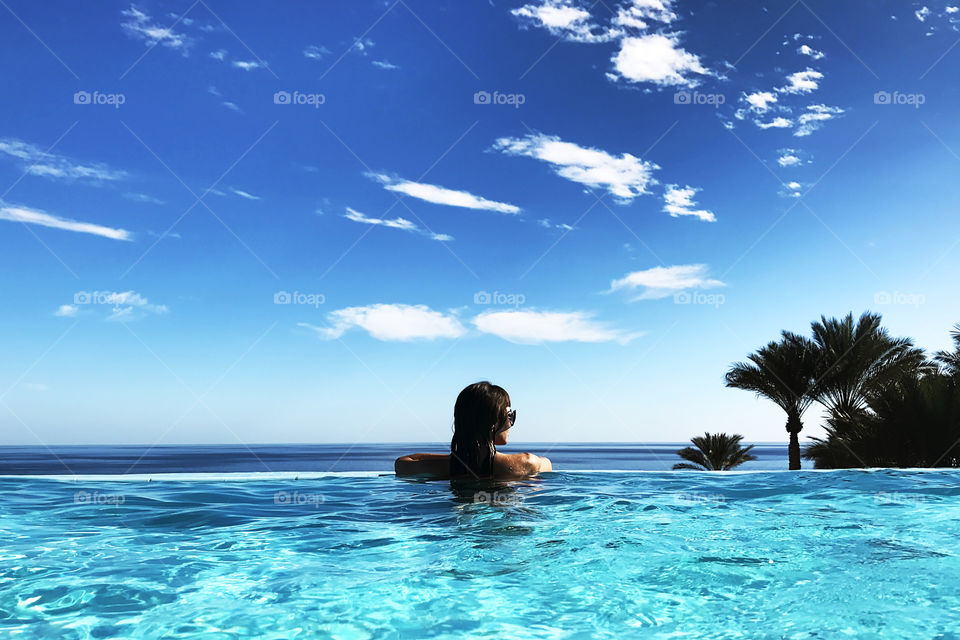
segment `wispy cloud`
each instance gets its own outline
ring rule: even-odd
[[[472,209],[493,211],[510,214],[516,214],[520,212],[520,208],[511,204],[491,200],[463,191],[450,189],[435,185],[392,178],[384,174],[377,174],[371,173],[367,176],[383,184],[385,189],[436,204]]]
[[[314,45],[309,45],[302,52],[305,57],[309,59],[320,60],[323,56],[330,55],[331,51],[324,46]]]
[[[511,10],[511,14],[521,19],[524,26],[533,26],[545,29],[552,35],[568,41],[589,43],[604,42],[614,39],[620,35],[619,31],[595,24],[590,12],[568,0],[543,0],[538,3],[531,3],[516,9]]]
[[[216,51],[210,52],[209,57],[215,60],[220,61],[224,61],[226,58],[227,52],[224,48]]]
[[[238,105],[229,101],[225,101],[221,103],[224,107],[228,109],[238,113],[242,113],[242,111]]]
[[[132,4],[129,9],[121,12],[127,20],[121,23],[122,30],[131,37],[142,40],[149,46],[158,44],[179,51],[185,55],[193,41],[188,36],[174,31],[169,27],[164,27],[154,22],[150,16]]]
[[[799,165],[802,163],[799,150],[787,148],[779,150],[779,155],[777,159],[779,166],[784,167],[790,167]]]
[[[819,88],[819,82],[824,76],[821,72],[808,68],[803,71],[794,73],[787,76],[787,85],[776,90],[779,92],[793,94],[802,94],[809,93]]]
[[[713,212],[702,209],[696,209],[696,204],[693,198],[700,189],[687,186],[682,187],[672,184],[667,186],[664,196],[665,205],[664,211],[669,213],[671,217],[689,216],[693,216],[705,221],[714,222],[716,218]]]
[[[105,319],[111,321],[130,321],[150,315],[162,315],[169,311],[168,306],[149,303],[149,299],[134,291],[130,290],[125,292],[107,291],[83,291],[75,293],[73,304],[63,304],[54,312],[54,316],[65,317],[75,317],[82,313],[98,313],[102,310],[106,310]]]
[[[0,200],[0,220],[23,223],[100,236],[116,240],[129,241],[133,239],[132,234],[128,231],[56,216],[37,210],[5,204]]]
[[[527,310],[486,311],[474,318],[473,323],[480,332],[495,335],[510,342],[522,344],[535,344],[547,342],[581,342],[590,343],[613,342],[626,343],[641,335],[610,327],[594,319],[593,314],[581,311],[568,312]]]
[[[63,156],[43,151],[34,145],[12,138],[2,138],[0,142],[0,154],[4,154],[17,160],[25,172],[32,175],[55,179],[86,181],[93,183],[120,180],[128,177],[125,172],[113,169],[102,163],[95,163],[85,164]]]
[[[688,289],[707,289],[725,286],[723,282],[708,277],[708,267],[703,264],[691,264],[666,267],[660,266],[645,270],[632,272],[621,278],[612,281],[608,293],[626,291],[637,294],[632,300],[660,299]]]
[[[825,54],[821,51],[816,50],[812,48],[807,44],[803,44],[797,49],[797,53],[801,55],[805,55],[810,57],[815,60],[819,60],[825,57]]]
[[[627,203],[636,197],[648,193],[647,186],[656,182],[651,175],[659,166],[626,153],[616,156],[599,149],[580,146],[574,143],[563,141],[559,137],[540,134],[530,134],[522,138],[500,138],[494,144],[494,149],[508,155],[531,157],[549,164],[558,175],[572,181],[592,187],[605,189],[621,203]]]
[[[435,311],[424,305],[388,304],[375,304],[367,306],[350,307],[331,312],[327,316],[328,326],[321,327],[306,323],[299,323],[300,326],[312,329],[323,339],[338,339],[350,330],[356,328],[366,331],[373,338],[383,341],[396,341],[433,340],[441,338],[457,338],[465,334],[466,330],[457,318],[452,314]]]
[[[147,194],[130,192],[123,194],[123,197],[129,200],[137,202],[160,205],[167,204],[162,200]]]
[[[376,60],[371,62],[372,65],[378,68],[385,70],[396,70],[400,68],[399,66],[392,63],[386,60]]]
[[[844,110],[839,107],[833,107],[820,104],[815,104],[807,107],[807,111],[797,116],[797,126],[793,135],[797,137],[805,137],[822,127],[824,123],[843,114]]]
[[[370,217],[349,207],[347,207],[344,217],[351,221],[363,224],[387,227],[429,236],[431,239],[439,241],[449,241],[454,240],[452,236],[440,233],[433,233],[421,228],[411,221],[401,217],[397,217],[393,219]]]
[[[260,197],[239,189],[231,187],[230,190],[233,193],[238,196],[248,200],[255,201],[263,199]]]
[[[248,61],[236,60],[232,62],[232,66],[239,69],[246,71],[250,71],[255,70],[266,66],[256,61]]]

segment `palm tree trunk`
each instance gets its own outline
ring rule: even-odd
[[[802,428],[802,423],[799,415],[795,412],[788,412],[788,418],[786,428],[789,434],[789,443],[788,447],[789,465],[789,470],[800,470],[801,466],[800,449],[798,436],[799,432]]]

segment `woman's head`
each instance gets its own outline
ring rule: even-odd
[[[486,476],[492,474],[492,464],[497,445],[506,444],[508,433],[516,414],[510,410],[510,397],[503,388],[485,381],[469,385],[461,391],[457,398],[454,409],[454,435],[451,442],[451,476],[465,475]]]

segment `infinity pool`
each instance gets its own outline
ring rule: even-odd
[[[562,472],[491,490],[453,492],[447,483],[409,481],[368,474],[287,477],[107,479],[0,478],[0,636],[24,638],[819,638],[960,638],[960,471],[837,471],[732,473]]]

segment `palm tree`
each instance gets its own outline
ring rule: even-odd
[[[748,452],[753,449],[754,445],[744,447],[739,444],[744,436],[738,435],[718,434],[712,435],[708,432],[701,436],[696,436],[690,439],[695,447],[686,447],[677,451],[678,455],[689,463],[678,463],[673,466],[673,470],[725,471],[736,467],[748,461],[754,460],[757,458]]]
[[[726,386],[748,390],[774,402],[787,413],[786,429],[789,434],[789,468],[794,471],[801,468],[798,433],[803,429],[801,418],[812,402],[816,391],[816,375],[818,363],[818,352],[811,340],[784,330],[780,341],[770,343],[748,356],[749,362],[740,362],[733,365],[725,376]]]
[[[819,354],[816,376],[817,382],[814,398],[828,409],[832,415],[855,416],[867,403],[867,396],[906,376],[915,375],[926,366],[923,350],[915,347],[910,338],[893,338],[881,324],[881,315],[866,311],[855,324],[851,312],[842,319],[821,317],[821,321],[812,323],[812,337]]]
[[[954,342],[954,352],[942,350],[937,352],[934,356],[935,360],[940,363],[942,371],[947,375],[956,377],[960,377],[960,323],[956,324],[951,332],[951,336]]]

